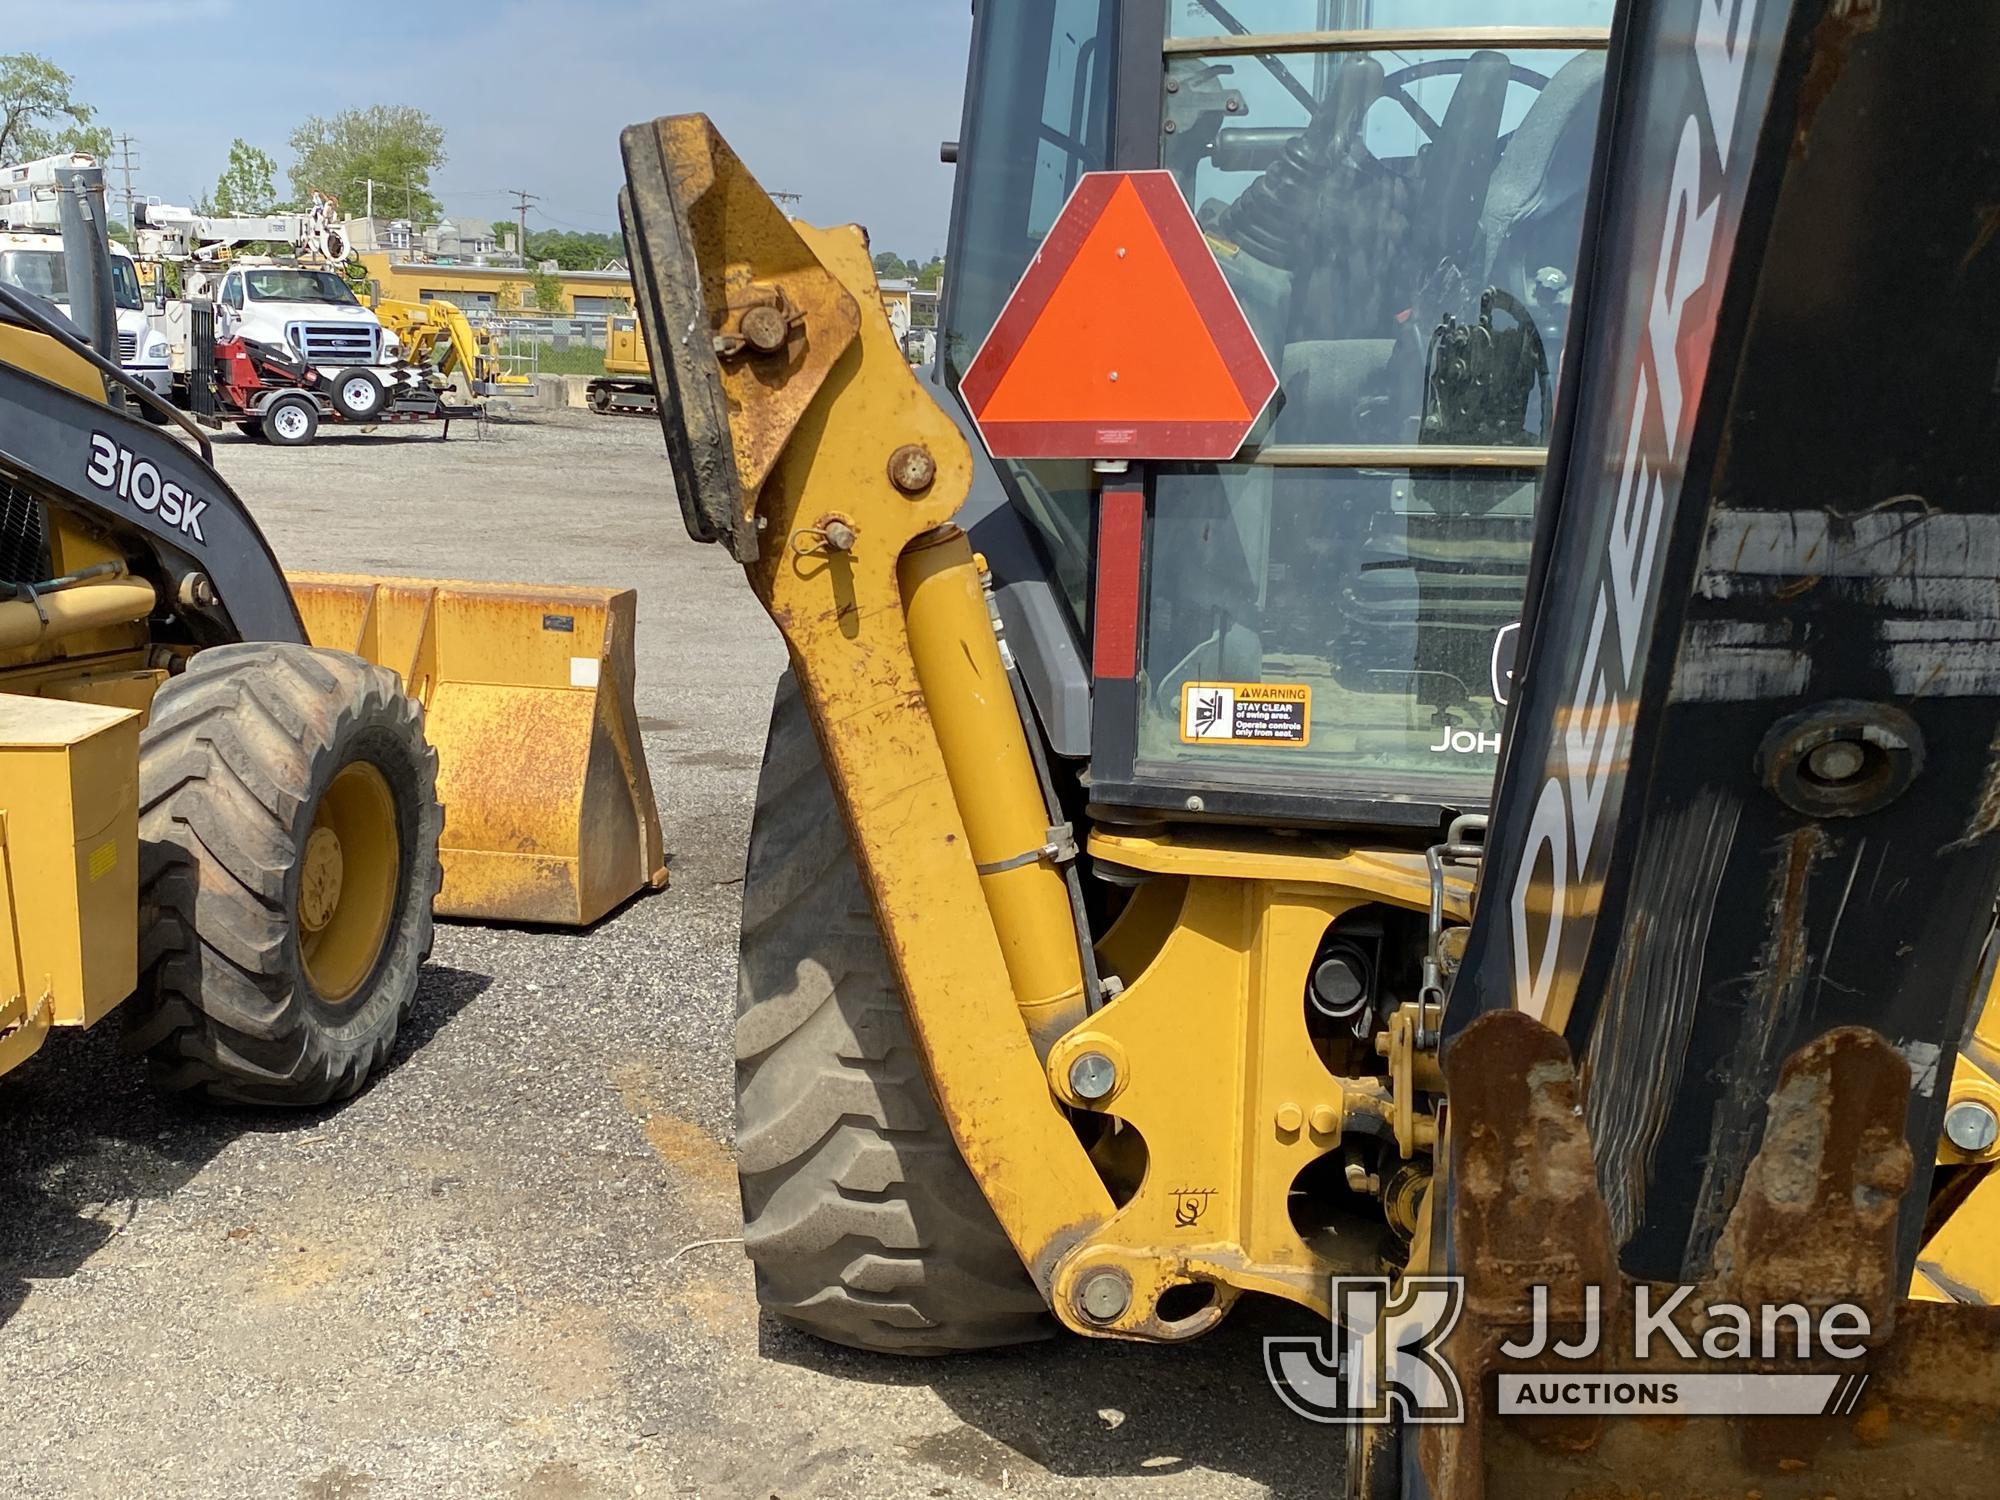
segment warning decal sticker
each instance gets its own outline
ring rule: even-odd
[[[1309,685],[1273,683],[1189,683],[1182,688],[1180,739],[1185,743],[1306,746],[1309,735],[1311,690]]]

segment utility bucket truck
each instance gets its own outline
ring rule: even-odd
[[[145,204],[138,233],[143,255],[180,266],[182,296],[164,310],[161,319],[171,346],[175,383],[186,407],[214,425],[232,421],[247,433],[290,447],[311,442],[322,422],[384,423],[449,419],[460,412],[447,404],[445,380],[410,362],[400,339],[356,295],[342,270],[349,246],[332,202],[316,194],[309,212],[240,217],[213,217],[175,205]],[[282,255],[240,253],[247,247],[289,247]]]
[[[0,185],[5,191],[0,206],[0,281],[48,300],[76,323],[88,322],[85,314],[72,314],[69,279],[61,238],[61,213],[57,190],[57,169],[95,166],[94,157],[76,153],[0,167]],[[127,248],[114,242],[110,247],[112,288],[116,315],[116,351],[104,350],[134,378],[161,396],[170,396],[172,383],[168,340],[149,323],[135,260]]]

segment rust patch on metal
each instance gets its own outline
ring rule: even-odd
[[[1802,983],[1809,958],[1806,946],[1806,895],[1812,864],[1824,849],[1826,837],[1816,824],[1798,828],[1786,841],[1786,857],[1775,891],[1772,928],[1774,935],[1762,987],[1768,999],[1775,1001]]]
[[[1871,1321],[1865,1356],[1850,1363],[1823,1356],[1775,1367],[1678,1356],[1657,1340],[1643,1371],[1664,1381],[1706,1371],[1776,1368],[1869,1376],[1865,1397],[1844,1416],[1766,1418],[1500,1417],[1490,1408],[1499,1372],[1633,1370],[1634,1285],[1611,1269],[1608,1219],[1597,1191],[1582,1120],[1561,1115],[1573,1090],[1561,1041],[1521,1015],[1484,1017],[1463,1033],[1446,1058],[1453,1102],[1446,1170],[1456,1269],[1467,1278],[1466,1314],[1445,1349],[1469,1401],[1463,1427],[1427,1426],[1414,1435],[1420,1464],[1437,1500],[1560,1500],[1759,1496],[1761,1500],[1867,1500],[1896,1494],[1955,1500],[1989,1496],[2000,1451],[2000,1310],[1902,1301],[1893,1241],[1899,1204],[1912,1176],[1902,1129],[1910,1082],[1907,1064],[1881,1035],[1861,1027],[1830,1031],[1788,1057],[1767,1106],[1768,1128],[1716,1251],[1716,1271],[1684,1305],[1801,1305],[1814,1315],[1840,1301],[1860,1305]],[[1526,1285],[1543,1272],[1605,1275],[1600,1355],[1585,1363],[1511,1361],[1498,1348],[1530,1325]],[[1582,1304],[1575,1286],[1553,1299],[1555,1324]],[[1654,1286],[1648,1293],[1656,1310],[1673,1289]],[[1682,1331],[1698,1339],[1701,1321],[1686,1317]]]
[[[2000,233],[2000,204],[1981,204],[1977,210],[1977,227],[1973,240],[1959,264],[1958,269],[1961,276]]]
[[[1851,1301],[1863,1306],[1877,1330],[1892,1322],[1902,1289],[1894,1273],[1897,1208],[1912,1179],[1912,1159],[1903,1131],[1911,1077],[1907,1061],[1875,1031],[1851,1026],[1827,1032],[1789,1057],[1769,1103],[1763,1141],[1715,1251],[1710,1285],[1728,1300],[1744,1302],[1803,1300],[1811,1307]]]
[[[1944,846],[1940,854],[1952,853],[1966,848],[2000,829],[2000,734],[1989,743],[1987,754],[1988,765],[1977,804],[1961,838]]]
[[[1683,1262],[1690,1267],[1703,1266],[1737,1196],[1758,1136],[1765,1089],[1777,1059],[1773,1050],[1787,1033],[1803,997],[1813,958],[1807,944],[1807,912],[1811,870],[1830,842],[1818,824],[1806,824],[1787,837],[1784,861],[1774,875],[1770,897],[1769,940],[1750,980],[1752,1000],[1728,1064],[1729,1085],[1718,1098],[1704,1150],[1708,1160]]]
[[[1797,122],[1792,151],[1794,159],[1802,159],[1808,151],[1808,140],[1815,118],[1841,77],[1856,38],[1874,30],[1880,19],[1880,0],[1833,0],[1812,33],[1812,58],[1800,87]]]

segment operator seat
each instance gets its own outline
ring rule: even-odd
[[[1415,411],[1421,383],[1404,379],[1383,403],[1382,386],[1399,334],[1408,337],[1410,309],[1421,304],[1423,287],[1454,269],[1467,281],[1476,273],[1482,208],[1500,156],[1500,131],[1512,67],[1505,53],[1484,49],[1467,60],[1434,139],[1425,146],[1409,179],[1376,162],[1371,173],[1351,169],[1325,185],[1299,268],[1280,373],[1285,396],[1274,437],[1281,442],[1404,441],[1400,422]],[[1360,412],[1367,401],[1393,426],[1367,432]],[[1398,190],[1394,208],[1379,196],[1391,186]],[[1370,107],[1394,109],[1377,98]],[[1341,201],[1327,203],[1338,186]]]
[[[1301,471],[1281,474],[1273,532],[1305,539],[1278,545],[1295,559],[1289,584],[1341,602],[1338,634],[1327,654],[1359,684],[1373,671],[1417,664],[1420,700],[1439,708],[1459,695],[1442,690],[1455,681],[1476,695],[1494,633],[1515,618],[1532,543],[1533,484],[1510,487],[1490,476],[1423,472],[1409,482],[1413,505],[1394,506],[1384,484],[1378,509],[1354,511],[1348,531],[1334,545],[1310,545],[1324,533],[1324,480]],[[1574,268],[1605,71],[1603,54],[1587,51],[1561,67],[1510,135],[1486,185],[1455,289],[1436,285],[1432,299],[1419,294],[1396,339],[1319,341],[1288,346],[1282,371],[1287,405],[1277,421],[1280,441],[1414,442],[1430,334],[1444,312],[1476,320],[1480,295],[1490,285],[1510,292],[1533,312],[1544,337],[1559,341],[1567,318],[1567,285]],[[1465,228],[1455,187],[1449,203],[1459,232]],[[1552,370],[1559,348],[1547,349]]]
[[[1478,225],[1477,289],[1493,285],[1511,292],[1536,311],[1541,323],[1560,312],[1558,337],[1567,320],[1568,283],[1573,277],[1584,202],[1588,189],[1606,66],[1605,54],[1591,50],[1577,55],[1554,75],[1511,136],[1492,177]],[[1536,277],[1545,268],[1557,268],[1564,276],[1561,289],[1542,284]],[[1559,350],[1548,350],[1552,369]]]

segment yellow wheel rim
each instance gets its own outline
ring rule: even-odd
[[[321,999],[336,1005],[352,1000],[375,968],[391,929],[400,863],[400,844],[394,800],[385,777],[372,765],[358,761],[340,769],[320,800],[304,847],[295,916],[306,977]]]

